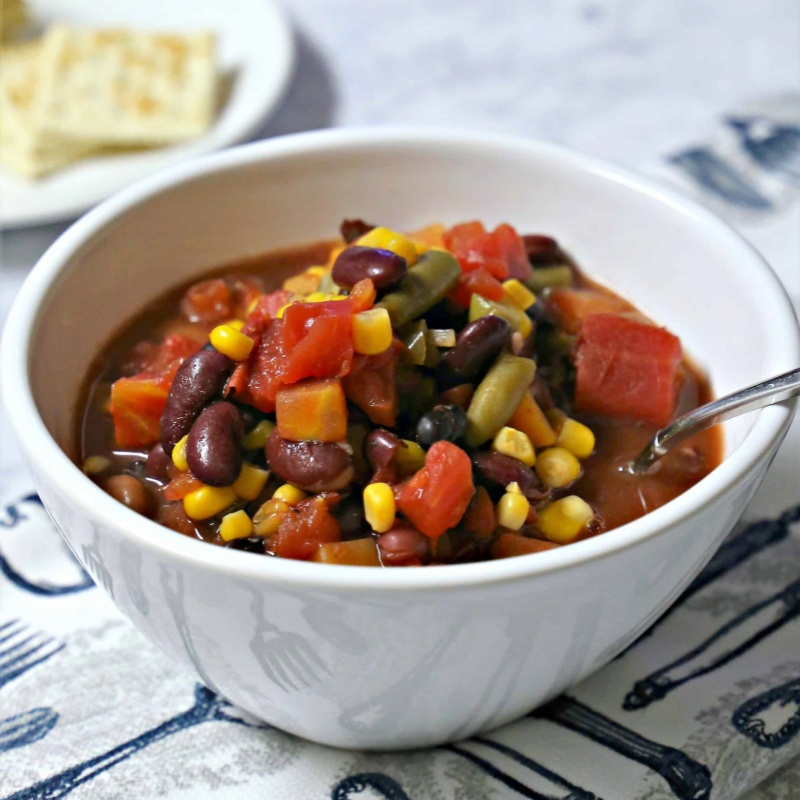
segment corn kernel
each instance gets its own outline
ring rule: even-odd
[[[172,461],[176,468],[182,472],[187,472],[189,468],[186,455],[186,447],[188,439],[188,433],[178,441],[175,445],[172,452]]]
[[[513,428],[507,426],[500,429],[493,439],[493,448],[497,451],[520,461],[529,467],[533,466],[536,461],[536,457],[533,445],[527,435]]]
[[[374,355],[385,352],[392,344],[393,333],[390,318],[388,312],[385,308],[375,308],[352,315],[352,331],[353,347],[355,352],[367,355]]]
[[[275,427],[275,423],[268,420],[262,420],[245,435],[242,441],[242,447],[246,450],[262,449],[265,445],[267,440]]]
[[[290,484],[284,484],[273,492],[273,499],[281,501],[290,506],[295,506],[307,497],[307,494],[302,490]]]
[[[271,537],[276,534],[280,526],[283,517],[291,511],[290,506],[280,500],[270,499],[260,506],[253,518],[254,531],[257,536]]]
[[[447,348],[451,348],[455,346],[457,337],[454,329],[428,329],[428,335],[436,347]]]
[[[548,486],[554,488],[561,488],[571,483],[579,477],[581,472],[580,464],[574,455],[569,451],[561,447],[550,447],[540,452],[535,465],[535,470],[543,482]]]
[[[292,305],[292,302],[290,302],[281,307],[278,311],[276,315],[277,318],[283,318],[285,312],[287,308],[291,305]]]
[[[226,355],[234,361],[242,361],[248,358],[254,346],[254,340],[250,337],[242,333],[229,325],[219,325],[210,332],[210,341],[216,350]]]
[[[311,274],[308,270],[298,275],[293,276],[284,280],[282,288],[286,291],[290,292],[294,294],[305,295],[318,290],[321,278],[320,276]]]
[[[417,250],[413,242],[403,235],[383,227],[376,227],[358,239],[355,243],[359,246],[377,248],[391,251],[404,258],[410,268],[419,260]]]
[[[96,475],[103,472],[109,467],[111,463],[109,459],[103,456],[90,456],[85,459],[83,463],[83,472],[88,475]]]
[[[588,458],[594,450],[595,446],[595,435],[587,426],[571,418],[564,419],[564,421],[556,439],[556,445],[565,448],[578,458],[583,459]]]
[[[249,316],[255,309],[261,299],[261,294],[252,300],[249,304],[246,311]]]
[[[183,499],[184,510],[191,519],[200,520],[207,519],[216,515],[233,504],[236,500],[236,495],[232,487],[220,487],[204,486],[188,494]]]
[[[553,502],[541,511],[536,523],[537,528],[546,536],[548,540],[560,544],[568,544],[575,540],[580,532],[584,529],[594,516],[593,508],[581,498],[575,495],[571,495]]]
[[[321,278],[327,274],[329,270],[324,266],[312,266],[307,268],[306,272],[311,275]]]
[[[505,280],[502,285],[505,293],[506,299],[524,311],[534,305],[536,301],[536,295],[517,279]]]
[[[240,319],[232,319],[223,324],[233,328],[233,329],[237,331],[241,331],[245,324],[245,321]]]
[[[363,490],[363,499],[365,516],[368,523],[375,532],[382,533],[389,531],[394,525],[396,510],[394,493],[390,484],[379,482],[367,485]]]
[[[518,482],[512,482],[506,486],[506,492],[512,494],[522,494],[522,492]]]
[[[331,295],[318,291],[314,291],[309,294],[304,298],[303,302],[309,303],[324,302],[332,299]]]
[[[219,533],[222,539],[227,542],[235,539],[246,538],[252,535],[253,531],[253,522],[243,509],[223,516],[219,529]]]
[[[232,488],[238,497],[250,501],[255,500],[259,495],[263,489],[269,477],[269,471],[254,466],[248,463],[244,463],[237,479],[232,485]]]
[[[503,495],[498,503],[497,510],[497,520],[499,525],[514,530],[520,530],[525,523],[530,509],[530,502],[521,494],[508,492]]]
[[[397,449],[394,457],[394,461],[402,475],[411,475],[415,473],[424,466],[425,458],[425,452],[421,446],[416,442],[409,440],[401,440],[405,446]]]

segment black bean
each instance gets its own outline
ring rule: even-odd
[[[342,237],[347,244],[350,244],[357,239],[374,229],[375,226],[368,223],[361,219],[344,219],[340,226],[340,232]]]
[[[511,483],[517,482],[522,493],[530,499],[541,499],[547,495],[547,491],[535,473],[522,462],[512,457],[496,452],[481,452],[473,455],[473,464],[481,482],[491,489],[504,489]]]
[[[244,431],[241,417],[237,408],[231,402],[221,401],[206,407],[199,415],[192,426],[186,445],[186,456],[190,471],[197,479],[208,485],[215,486],[228,486],[235,482],[241,470],[243,460],[242,443]]]
[[[336,491],[345,487],[352,481],[354,474],[352,455],[337,444],[315,441],[305,441],[295,442],[283,439],[275,429],[268,439],[265,449],[269,468],[274,472],[276,476],[309,492]]]
[[[408,265],[404,258],[388,250],[367,247],[353,246],[345,249],[339,254],[332,268],[332,277],[335,283],[344,289],[350,289],[361,280],[368,278],[372,281],[376,289],[380,291],[396,287],[408,273]]]
[[[172,463],[170,458],[165,453],[162,445],[158,443],[150,451],[144,465],[144,475],[149,478],[165,483],[169,481],[169,468]]]
[[[364,447],[366,457],[373,470],[377,470],[388,467],[391,463],[400,447],[404,446],[400,438],[392,432],[382,428],[378,428],[371,431],[366,438]]]
[[[420,445],[427,448],[437,441],[443,440],[453,442],[457,441],[465,435],[468,425],[466,414],[463,409],[455,405],[439,405],[421,416],[417,424],[416,433],[417,440]]]
[[[459,334],[455,346],[445,353],[442,363],[446,370],[460,382],[477,377],[485,371],[507,345],[511,336],[512,328],[509,322],[501,317],[492,314],[479,318],[465,326]]]
[[[397,528],[382,534],[378,539],[378,546],[382,563],[386,566],[401,566],[425,563],[429,556],[429,538],[413,528]]]
[[[101,482],[101,487],[109,494],[132,510],[145,516],[151,516],[153,509],[153,498],[149,490],[142,481],[131,475],[122,474],[110,477]]]
[[[241,550],[246,552],[265,553],[265,542],[264,538],[258,537],[251,537],[247,538],[239,538],[228,541],[224,546],[227,548],[235,550]]]
[[[363,505],[359,497],[351,496],[340,502],[333,512],[333,514],[339,524],[343,540],[349,540],[363,537],[369,530],[369,526],[366,524]]]
[[[175,445],[184,436],[188,434],[195,420],[205,406],[220,397],[228,378],[234,367],[234,362],[223,354],[215,350],[202,350],[185,360],[179,368],[171,386],[160,422],[160,439],[165,452],[170,456]]]

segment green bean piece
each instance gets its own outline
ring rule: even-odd
[[[572,269],[567,265],[556,265],[554,266],[536,268],[532,271],[532,275],[524,282],[527,287],[535,293],[541,293],[545,288],[568,287],[572,286],[574,277]]]
[[[469,322],[473,322],[483,316],[494,315],[504,318],[510,323],[513,329],[520,332],[524,336],[528,336],[532,329],[532,322],[526,313],[517,307],[506,302],[489,300],[478,294],[473,294],[470,301]]]
[[[427,323],[423,320],[418,320],[407,323],[398,332],[400,338],[406,346],[406,350],[401,356],[404,362],[418,366],[425,365],[427,356]]]
[[[436,340],[433,335],[432,331],[430,329],[426,329],[425,335],[426,347],[426,355],[424,365],[427,367],[437,367],[441,360],[441,354],[437,346]]]
[[[388,311],[393,327],[397,328],[418,317],[444,298],[448,291],[453,288],[458,281],[461,271],[459,264],[451,254],[438,250],[430,250],[421,256],[416,265],[412,267],[397,289],[389,293],[376,306],[384,308]]]
[[[503,353],[496,360],[476,389],[467,411],[468,428],[466,438],[467,444],[473,447],[478,446],[494,436],[508,421],[515,411],[534,379],[537,364],[530,359]]]

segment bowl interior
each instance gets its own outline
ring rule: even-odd
[[[74,407],[83,378],[104,342],[126,321],[165,290],[224,262],[278,248],[330,237],[343,217],[361,217],[405,231],[429,223],[481,219],[490,226],[508,220],[521,231],[555,235],[589,275],[606,283],[680,336],[688,352],[710,373],[715,393],[722,394],[791,367],[775,340],[787,319],[772,315],[769,301],[781,295],[774,282],[765,279],[757,258],[727,229],[612,172],[551,149],[464,140],[453,142],[434,140],[335,142],[315,146],[294,143],[246,148],[211,160],[212,167],[193,175],[183,167],[184,181],[141,198],[111,201],[93,219],[108,218],[72,255],[42,304],[29,352],[33,395],[47,427],[61,447],[75,456]],[[758,416],[750,414],[726,424],[727,453],[740,445]]]

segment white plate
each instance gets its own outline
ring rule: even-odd
[[[271,0],[117,0],[108,3],[95,0],[31,0],[36,20],[44,25],[57,21],[95,26],[121,26],[153,30],[191,31],[201,29],[212,29],[217,37],[218,56],[224,83],[230,78],[230,92],[213,126],[205,136],[180,145],[143,152],[86,159],[37,181],[27,181],[4,168],[0,169],[0,224],[4,227],[23,227],[76,217],[106,197],[144,176],[181,160],[229,146],[253,134],[280,102],[291,73],[294,52],[291,30],[281,9]]]

